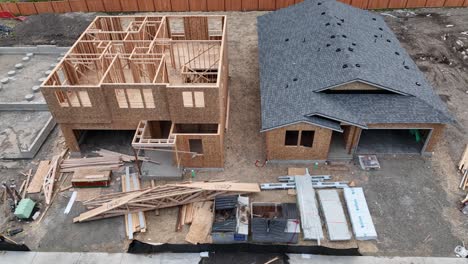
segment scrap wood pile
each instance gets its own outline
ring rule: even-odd
[[[460,161],[458,165],[458,168],[462,175],[462,178],[458,187],[465,191],[468,187],[468,143]],[[466,215],[468,215],[468,192],[465,198],[461,200],[460,205],[460,210]]]
[[[219,195],[228,195],[254,193],[260,192],[258,184],[252,183],[240,183],[226,181],[228,182],[195,182],[163,185],[134,191],[109,194],[103,195],[83,203],[90,210],[74,218],[74,222],[81,222],[123,215],[131,213],[148,211],[162,208],[173,207],[200,201],[212,200]]]

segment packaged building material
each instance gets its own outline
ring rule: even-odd
[[[330,241],[336,241],[351,240],[351,235],[346,218],[339,195],[337,190],[319,190],[318,195],[320,203],[325,220]]]
[[[30,217],[35,205],[35,202],[28,198],[24,199],[22,199],[18,204],[15,210],[14,215],[19,218],[22,219],[27,219]]]
[[[304,234],[304,240],[322,240],[324,236],[323,237],[323,232],[315,195],[315,191],[312,185],[312,180],[309,174],[302,176],[296,176],[295,180],[297,196],[297,201],[299,206],[301,223],[302,230]]]
[[[215,202],[214,219],[211,234],[213,243],[228,243],[243,242],[247,241],[248,236],[249,214],[249,199],[250,198],[236,195],[229,196],[220,196],[215,198]]]
[[[344,195],[353,229],[353,231],[357,240],[368,240],[377,239],[377,235],[371,216],[362,187],[356,187],[352,188],[344,188]]]

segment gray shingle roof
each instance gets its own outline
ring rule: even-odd
[[[338,128],[332,123],[326,124],[326,118],[357,125],[365,128],[368,123],[447,123],[453,121],[443,103],[435,93],[423,74],[400,44],[396,37],[379,15],[332,0],[307,0],[299,4],[264,15],[258,18],[260,78],[262,113],[262,131],[298,122],[309,122],[333,128]],[[392,92],[388,94],[329,94],[322,92],[330,88],[355,81],[367,83]]]

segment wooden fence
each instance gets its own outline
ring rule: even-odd
[[[0,3],[0,11],[8,11],[17,15],[29,15],[45,13],[88,12],[120,12],[177,11],[268,11],[283,8],[304,0],[66,0],[64,1],[34,2]],[[402,8],[433,7],[455,7],[468,6],[468,0],[338,0],[340,1],[360,8],[367,9]]]

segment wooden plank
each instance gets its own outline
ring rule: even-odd
[[[294,0],[276,0],[276,9],[278,9],[285,8],[294,4],[295,3]]]
[[[260,192],[259,184],[253,183],[248,183],[226,182],[191,182],[193,183],[189,183],[169,184],[168,186],[190,187],[193,188],[200,188],[204,190],[220,191],[241,192],[248,192],[255,193]]]
[[[52,5],[51,6],[50,2],[34,2],[35,7],[37,11],[39,14],[46,13],[54,13],[54,11]]]
[[[88,8],[89,12],[104,12],[106,11],[102,0],[85,0]]]
[[[426,5],[426,0],[408,0],[406,6],[408,8],[425,7]]]
[[[242,9],[241,1],[237,0],[225,0],[225,10],[228,11],[241,11]]]
[[[27,189],[29,185],[31,179],[32,173],[32,169],[30,169],[27,174],[27,180],[26,178],[24,189],[22,191],[22,198],[25,198],[27,191]]]
[[[276,6],[276,2],[273,0],[259,0],[258,7],[259,10],[262,11],[270,11],[275,10]]]
[[[70,5],[71,11],[74,12],[88,12],[89,10],[88,8],[85,0],[68,0],[68,2]]]
[[[100,0],[102,1],[106,12],[120,12],[122,11],[122,7],[121,6],[120,1],[110,0]]]
[[[189,5],[190,11],[207,11],[207,0],[189,0]]]
[[[242,11],[255,11],[259,10],[259,1],[257,0],[241,0],[241,5]]]
[[[352,0],[351,3],[352,6],[357,7],[362,9],[366,9],[368,5],[368,0]]]
[[[54,12],[59,13],[64,13],[71,12],[71,9],[69,1],[52,1],[51,3],[54,10]]]
[[[409,0],[390,0],[389,5],[388,3],[388,8],[405,8],[407,4],[407,1]]]
[[[445,7],[456,7],[463,6],[464,0],[446,0],[444,4]]]
[[[27,16],[28,15],[33,15],[38,13],[35,6],[33,2],[18,2],[16,4],[19,10],[21,15]]]
[[[445,0],[427,0],[426,5],[426,7],[440,7],[444,6]]]
[[[122,10],[129,11],[141,11],[138,8],[138,0],[137,1],[131,0],[120,0],[120,5],[122,6]],[[153,1],[153,0],[149,0],[151,3],[152,5]]]
[[[172,1],[166,0],[154,0],[154,3],[155,11],[172,11],[171,2]]]
[[[181,12],[188,11],[190,9],[188,0],[171,0],[171,3],[172,11],[177,11]]]
[[[383,9],[387,8],[390,0],[371,0],[373,1],[369,1],[367,9]]]
[[[138,8],[140,12],[145,11],[155,11],[155,8],[153,0],[137,0],[136,2],[138,6]]]
[[[193,218],[193,222],[192,223],[189,231],[185,239],[188,242],[193,244],[206,243],[210,241],[209,237],[211,229],[213,222],[213,213],[212,208],[214,203],[210,201],[205,201],[207,202],[195,203],[197,208],[196,213]]]
[[[210,11],[224,11],[225,9],[225,4],[224,0],[207,0],[207,10]]]
[[[40,161],[40,162],[31,182],[28,187],[27,192],[28,193],[38,193],[41,191],[45,176],[46,176],[50,166],[50,160],[43,160],[45,161]]]

